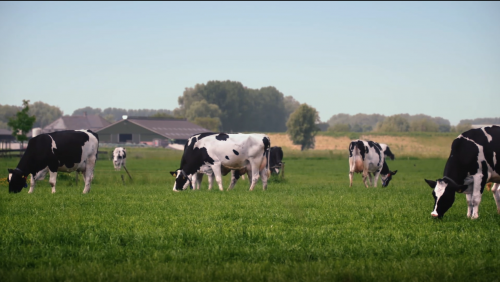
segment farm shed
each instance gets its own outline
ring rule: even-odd
[[[144,143],[157,146],[165,146],[165,143],[184,144],[191,135],[204,132],[209,132],[209,130],[190,122],[185,119],[157,118],[149,117],[135,117],[131,116],[120,121],[114,123],[97,131],[101,143]]]
[[[111,123],[98,115],[86,115],[81,116],[63,116],[59,118],[53,122],[42,129],[42,133],[48,133],[65,130],[72,130],[89,129],[95,132],[100,129],[111,124]]]
[[[0,129],[0,149],[10,149],[11,147],[11,142],[15,141],[16,140],[14,136],[12,135],[12,131],[5,129]]]

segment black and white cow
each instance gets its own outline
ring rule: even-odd
[[[384,151],[387,150],[394,157],[388,146],[384,144],[386,148],[384,150],[381,145],[373,141],[353,140],[349,146],[349,165],[350,169],[349,173],[350,183],[350,187],[352,187],[353,177],[354,173],[363,173],[363,181],[367,189],[370,185],[365,181],[369,175],[370,183],[376,188],[379,175],[381,175],[382,183],[382,187],[387,187],[392,178],[398,171],[390,171],[385,159]],[[374,179],[371,177],[373,173]]]
[[[270,151],[269,164],[271,169],[271,173],[278,174],[280,173],[280,169],[282,164],[283,154],[282,148],[281,147],[273,146],[275,147],[271,147]]]
[[[84,194],[90,191],[94,168],[97,157],[98,148],[99,144],[98,135],[90,130],[69,130],[39,135],[31,139],[25,152],[18,164],[16,169],[8,169],[9,173],[9,192],[17,193],[27,186],[27,176],[31,174],[31,179],[30,188],[28,193],[33,193],[36,181],[44,179],[48,171],[50,176],[49,182],[52,187],[52,193],[56,192],[55,188],[58,171],[68,172],[79,171],[84,175],[85,186],[83,192]]]
[[[122,166],[126,166],[126,149],[122,147],[118,147],[114,149],[113,154],[113,164],[116,171],[122,170],[121,169]]]
[[[208,132],[194,135],[190,137],[185,145],[183,156],[182,156],[180,168],[175,171],[170,172],[176,179],[173,190],[176,191],[186,188],[187,182],[191,183],[197,173],[207,174],[209,177],[213,174],[221,191],[223,190],[222,181],[222,175],[226,174],[230,171],[238,172],[242,170],[247,171],[252,175],[252,182],[249,190],[253,190],[260,174],[263,184],[263,189],[267,189],[268,170],[266,166],[268,164],[267,160],[266,153],[270,147],[270,140],[268,136],[264,134],[237,134],[215,133]],[[230,189],[235,186],[232,178]]]
[[[500,183],[500,127],[496,126],[488,126],[480,128],[468,130],[457,137],[452,143],[450,155],[447,161],[442,178],[435,181],[425,180],[430,187],[433,188],[433,196],[435,200],[434,209],[431,214],[434,217],[442,217],[453,204],[455,199],[455,193],[461,193],[466,194],[467,204],[468,205],[467,216],[473,219],[478,218],[478,208],[481,201],[483,191],[486,183],[491,182],[497,183],[492,188],[493,195],[497,206],[497,212],[500,213],[500,190],[497,184]]]

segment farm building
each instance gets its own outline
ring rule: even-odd
[[[98,115],[86,115],[81,116],[63,116],[59,118],[53,122],[42,129],[42,133],[48,133],[65,130],[72,130],[89,129],[95,132],[100,129],[111,124],[111,123]]]
[[[15,141],[16,140],[14,136],[12,135],[12,131],[5,129],[0,129],[0,149],[10,149],[11,147],[11,142]]]
[[[180,144],[184,144],[191,135],[204,132],[209,132],[209,130],[190,122],[185,119],[158,118],[148,117],[127,117],[125,115],[123,120],[114,123],[98,130],[100,142],[105,143],[134,143],[136,144],[143,143],[156,146],[164,146],[168,143]]]

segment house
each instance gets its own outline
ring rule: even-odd
[[[86,114],[82,116],[70,116],[66,115],[59,118],[53,122],[42,129],[42,133],[48,133],[65,130],[72,130],[89,129],[95,132],[100,129],[111,124],[111,123],[98,115],[88,115]]]
[[[196,133],[209,132],[209,130],[183,119],[145,117],[123,116],[124,119],[97,130],[99,137],[101,143],[134,143],[136,144],[143,143],[151,145],[164,147],[170,143],[184,145],[188,138]]]

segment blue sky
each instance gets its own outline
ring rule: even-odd
[[[498,117],[497,101],[500,96],[500,2],[186,2],[0,2],[0,104],[21,105],[23,98],[59,106],[66,115],[81,107],[115,107],[131,109],[173,109],[178,106],[177,99],[187,87],[213,80],[227,80],[238,81],[250,88],[274,86],[284,94],[316,108],[324,122],[337,113],[422,114],[444,117],[456,125],[460,120],[482,117]]]

